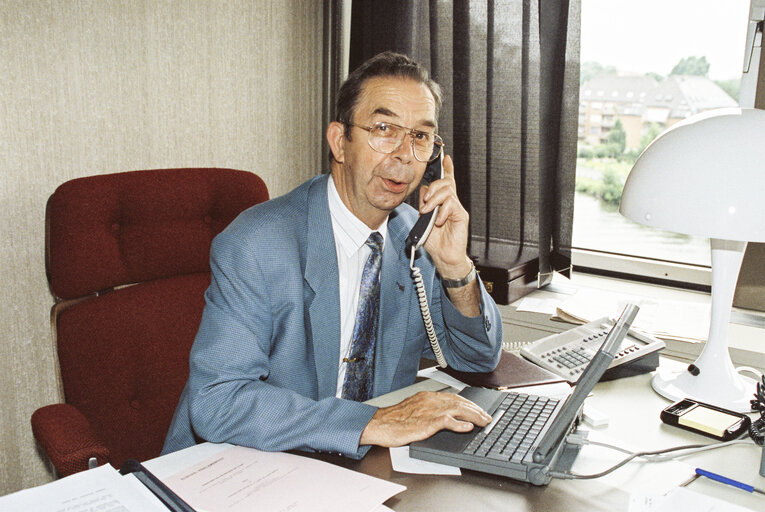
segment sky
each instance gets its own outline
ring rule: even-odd
[[[666,76],[681,59],[690,56],[705,57],[710,64],[709,77],[714,80],[726,80],[740,78],[742,73],[746,31],[748,23],[749,0],[582,0],[581,27],[581,62],[594,61],[604,65],[612,65],[620,71],[642,73],[653,72]]]

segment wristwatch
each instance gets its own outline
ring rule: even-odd
[[[442,283],[445,288],[459,288],[464,286],[468,284],[475,279],[476,275],[476,270],[474,264],[471,259],[470,264],[471,268],[467,275],[463,278],[454,280],[442,278]]]

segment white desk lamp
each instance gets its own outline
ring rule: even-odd
[[[744,252],[748,241],[765,242],[765,110],[727,108],[709,111],[686,119],[674,125],[653,141],[638,158],[625,183],[619,212],[629,219],[648,226],[675,232],[709,237],[711,242],[712,286],[711,320],[708,341],[695,363],[678,374],[667,375],[657,372],[652,381],[653,390],[671,400],[691,398],[741,412],[750,411],[749,400],[754,397],[755,381],[739,374],[733,366],[728,350],[728,330],[733,297]]]

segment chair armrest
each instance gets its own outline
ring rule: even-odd
[[[31,420],[32,430],[37,443],[51,461],[60,477],[64,477],[74,473],[88,469],[88,461],[91,457],[95,457],[100,465],[109,462],[110,454],[108,449],[95,433],[86,418],[74,406],[67,404],[54,404],[37,409],[32,415]]]

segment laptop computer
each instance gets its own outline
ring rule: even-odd
[[[460,433],[444,430],[425,440],[410,444],[409,454],[413,458],[495,474],[538,485],[547,485],[554,473],[570,469],[580,448],[565,442],[567,434],[576,427],[584,400],[602,376],[615,356],[639,309],[636,305],[628,304],[609,332],[600,348],[580,377],[575,388],[566,400],[515,392],[473,387],[467,387],[460,394],[485,409],[493,418],[488,426],[468,433]]]

